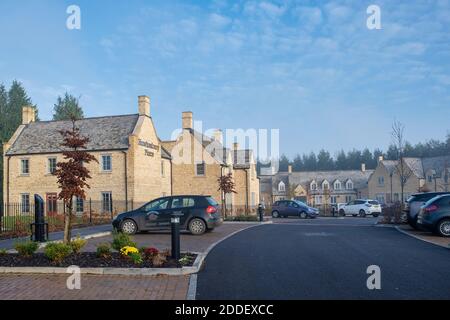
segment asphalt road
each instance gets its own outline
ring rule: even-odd
[[[206,260],[204,269],[198,274],[197,292],[196,299],[383,299],[450,299],[450,250],[420,241],[403,234],[393,228],[374,226],[374,218],[349,218],[342,219],[321,219],[313,220],[281,219],[272,224],[255,227],[242,232],[222,242],[211,251]],[[379,266],[381,273],[381,290],[369,290],[366,283],[369,276],[366,269],[373,264]]]

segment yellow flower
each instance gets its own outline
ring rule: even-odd
[[[124,246],[126,247],[123,247],[120,251],[121,254],[127,256],[132,253],[139,253],[139,250],[137,248],[129,246]]]

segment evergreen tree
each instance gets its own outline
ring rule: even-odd
[[[279,160],[279,171],[285,172],[288,171],[288,167],[290,163],[289,160],[286,155],[282,154]]]
[[[294,159],[293,162],[293,170],[296,171],[302,171],[304,170],[303,166],[304,166],[302,159],[302,157],[298,154],[297,154]]]
[[[332,158],[331,157],[329,152],[322,149],[317,156],[317,170],[333,170],[334,168],[334,162]]]
[[[63,98],[58,95],[57,102],[54,106],[53,120],[69,120],[73,118],[80,119],[84,118],[84,114],[82,109],[79,103],[79,99],[71,95],[66,92]]]

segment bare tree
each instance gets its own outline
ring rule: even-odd
[[[289,184],[287,190],[286,194],[288,198],[289,199],[291,200],[295,199],[296,195],[296,190],[299,185],[297,184]]]
[[[397,151],[397,163],[395,166],[395,173],[398,175],[401,189],[401,203],[402,209],[404,204],[404,189],[408,181],[413,174],[413,170],[406,164],[405,159],[405,149],[406,141],[404,135],[404,126],[400,121],[395,120],[392,126],[392,130],[391,135],[393,140],[393,144]]]

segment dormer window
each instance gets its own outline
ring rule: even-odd
[[[310,190],[315,191],[317,190],[317,183],[314,181],[312,181],[310,185]]]
[[[334,189],[337,190],[341,190],[342,186],[341,182],[338,180],[337,179],[334,183]]]
[[[349,190],[353,189],[354,187],[354,185],[352,181],[350,180],[348,180],[346,184],[346,189]]]
[[[281,192],[285,192],[285,186],[284,182],[281,181],[278,185],[278,191]]]
[[[325,179],[322,183],[322,189],[325,190],[329,190],[330,186],[328,181],[326,180]]]

